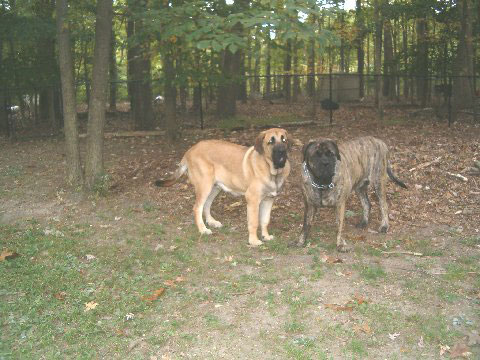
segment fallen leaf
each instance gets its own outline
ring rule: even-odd
[[[175,287],[176,285],[175,281],[173,280],[166,280],[165,282],[164,280],[164,285],[171,287]]]
[[[353,311],[353,307],[349,306],[343,306],[335,304],[325,304],[325,307],[336,311]]]
[[[392,340],[394,340],[399,336],[401,335],[399,333],[395,333],[391,334],[389,332],[388,337]]]
[[[159,297],[165,292],[165,288],[160,288],[156,290],[155,290],[151,296],[146,296],[142,297],[143,300],[151,302],[155,300]]]
[[[97,303],[93,301],[87,303],[85,303],[85,307],[84,312],[87,312],[94,309],[98,306],[98,303]]]
[[[183,276],[177,276],[175,280],[175,282],[184,282],[185,280]]]
[[[367,302],[365,298],[362,296],[358,294],[355,294],[353,298],[353,302],[354,301],[359,305],[360,305]]]
[[[417,342],[418,347],[423,348],[424,346],[424,341],[423,336],[421,336],[418,343]]]
[[[456,343],[450,351],[450,357],[453,358],[458,358],[462,357],[465,358],[471,355],[470,348],[469,350],[468,346],[463,343]]]
[[[6,260],[10,260],[16,257],[21,256],[19,254],[13,251],[6,249],[4,249],[0,255],[0,262]]]
[[[61,301],[65,300],[66,294],[67,296],[66,292],[62,291],[54,294],[53,295],[57,300],[61,300]]]
[[[320,256],[320,261],[324,263],[328,263],[332,264],[339,263],[343,263],[343,260],[339,258],[335,258],[325,254],[322,254],[321,258]]]
[[[365,323],[361,325],[355,325],[354,327],[354,331],[358,333],[358,332],[362,332],[369,335],[370,333],[371,335],[372,331],[370,327],[367,323]]]
[[[450,350],[450,347],[447,345],[441,345],[440,343],[440,353],[441,357],[443,355]]]

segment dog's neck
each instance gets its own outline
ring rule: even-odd
[[[321,182],[323,181],[316,181],[315,177],[313,176],[311,172],[308,168],[307,162],[303,162],[302,166],[303,170],[310,181],[313,187],[320,190],[328,190],[333,189],[335,185],[333,181],[335,174],[331,175],[330,181]]]

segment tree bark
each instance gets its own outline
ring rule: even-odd
[[[174,63],[174,59],[171,47],[164,47],[163,62],[165,83],[164,81],[165,103],[165,125],[168,139],[173,142],[173,141],[177,140],[180,135],[179,131],[180,127],[177,121],[176,110],[177,89],[175,83],[176,72]]]
[[[364,97],[364,62],[365,54],[363,46],[364,46],[365,27],[362,6],[362,0],[356,0],[356,15],[355,19],[357,30],[357,35],[355,40],[355,44],[357,49],[357,71],[359,78],[359,97],[360,99]]]
[[[92,190],[97,183],[102,184],[102,178],[104,174],[103,149],[104,139],[104,129],[108,79],[108,73],[113,11],[113,0],[97,0],[95,32],[95,43],[92,76],[92,88],[89,106],[87,132],[87,148],[85,170],[85,182],[88,190]]]
[[[375,34],[375,52],[374,61],[375,83],[375,103],[377,107],[377,113],[380,120],[384,119],[383,118],[383,103],[381,73],[381,61],[382,39],[382,18],[380,8],[382,0],[374,0],[374,12]]]
[[[116,37],[114,32],[112,28],[111,44],[110,53],[110,63],[109,72],[110,78],[109,107],[109,111],[116,112],[117,96],[117,81],[118,73],[117,69],[116,50]]]
[[[284,64],[283,71],[284,69],[283,86],[283,94],[287,103],[291,103],[291,75],[290,77],[292,62],[292,42],[291,40],[287,40],[285,53]]]
[[[67,180],[70,185],[79,185],[83,183],[83,177],[81,165],[78,136],[76,106],[76,97],[74,79],[74,72],[69,24],[65,21],[68,9],[67,4],[67,0],[57,0],[56,7],[58,42],[59,61],[61,80],[63,103],[64,125],[66,153],[67,176]]]
[[[419,100],[422,107],[426,106],[428,95],[428,54],[427,31],[427,22],[425,18],[418,18],[416,22],[417,38],[417,62],[416,66],[417,72],[416,71],[417,83],[417,97]]]
[[[473,107],[474,101],[473,74],[473,56],[472,33],[472,8],[470,0],[458,0],[458,9],[461,27],[459,32],[458,41],[457,54],[454,66],[453,91],[453,95],[454,105],[456,109],[471,107]]]
[[[389,19],[385,19],[383,28],[384,30],[384,65],[383,88],[383,95],[387,97],[391,100],[394,96],[395,86],[395,80],[393,72],[393,64],[394,60],[393,55],[392,30],[391,23]]]
[[[271,44],[270,31],[270,27],[267,27],[266,42],[266,50],[265,69],[266,81],[264,94],[270,94],[271,92],[272,83],[271,78]]]

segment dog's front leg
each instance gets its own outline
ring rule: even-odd
[[[263,199],[260,204],[260,222],[262,238],[265,240],[272,240],[274,237],[268,233],[268,228],[267,228],[270,221],[271,210],[273,205],[274,198],[272,197],[268,197],[264,199]]]
[[[345,241],[342,237],[342,233],[344,222],[345,213],[346,199],[339,199],[336,208],[336,216],[338,228],[337,233],[337,250],[341,252],[346,252],[349,250]]]
[[[304,220],[303,225],[302,232],[299,239],[297,243],[297,246],[303,246],[308,238],[310,231],[312,222],[313,222],[317,209],[313,204],[309,203],[306,197],[304,195]]]
[[[253,246],[258,246],[264,243],[258,239],[257,232],[259,220],[260,196],[259,197],[260,192],[254,187],[250,187],[247,191],[245,195],[246,200],[247,204],[247,217],[249,237],[249,244]]]

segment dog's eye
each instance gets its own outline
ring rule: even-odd
[[[281,139],[281,141],[285,143],[287,140],[282,134]]]
[[[273,136],[268,142],[268,144],[274,144],[275,143],[275,139]]]

